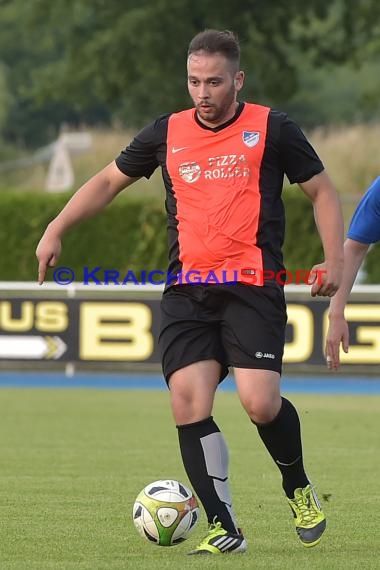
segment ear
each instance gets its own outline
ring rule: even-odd
[[[242,89],[244,82],[244,72],[242,71],[240,71],[236,73],[234,80],[234,86],[236,91],[240,91]]]

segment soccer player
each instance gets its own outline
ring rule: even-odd
[[[345,307],[359,269],[371,244],[380,241],[380,177],[377,177],[371,184],[358,204],[351,221],[344,246],[344,268],[341,286],[335,296],[330,300],[329,317],[329,326],[326,341],[326,356],[328,369],[337,370],[340,364],[339,351],[341,344],[344,352],[348,353],[349,343],[349,335],[348,326],[344,314]]]
[[[162,116],[141,130],[117,158],[82,186],[47,228],[38,246],[39,282],[43,282],[47,268],[56,264],[60,253],[62,235],[75,224],[99,212],[122,190],[141,177],[149,178],[160,165],[166,190],[170,275],[181,274],[181,284],[170,280],[162,296],[159,342],[164,376],[170,391],[171,403],[183,464],[192,486],[206,511],[209,527],[204,540],[189,554],[216,554],[245,552],[247,544],[235,518],[228,481],[228,450],[222,434],[212,415],[215,391],[232,366],[241,404],[281,473],[283,489],[293,513],[297,533],[303,545],[309,547],[318,543],[326,526],[325,517],[304,467],[299,416],[289,399],[281,397],[280,382],[287,316],[283,288],[276,279],[264,280],[264,271],[278,272],[283,269],[284,209],[281,197],[284,173],[292,183],[297,183],[313,204],[317,226],[324,249],[325,261],[313,268],[324,272],[311,284],[311,296],[333,296],[340,285],[343,263],[343,219],[337,194],[320,160],[298,126],[283,113],[261,105],[239,101],[237,97],[244,84],[244,73],[240,68],[240,48],[236,37],[230,31],[204,30],[193,38],[188,48],[187,67],[188,90],[195,107]],[[200,283],[187,285],[185,277],[194,272],[204,280]],[[205,282],[211,271],[218,282]]]

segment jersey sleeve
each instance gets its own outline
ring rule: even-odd
[[[142,129],[133,139],[130,143],[120,154],[115,160],[117,166],[124,175],[137,178],[144,177],[149,178],[160,164],[159,157],[166,145],[167,127],[169,115],[164,115],[159,118]]]
[[[284,171],[288,178],[291,184],[296,183],[302,183],[307,181],[324,170],[324,166],[321,161],[316,152],[298,125],[284,114],[280,128],[280,158]]]
[[[356,241],[367,244],[371,244],[380,241],[380,176],[374,180],[362,198],[357,206],[353,216],[347,233],[347,237]]]

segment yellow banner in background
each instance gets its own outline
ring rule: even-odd
[[[9,292],[0,297],[0,365],[5,367],[6,363],[13,363],[13,367],[17,367],[17,362],[53,361],[58,362],[113,364],[121,366],[133,363],[143,372],[145,365],[160,365],[160,358],[157,347],[160,313],[159,308],[161,293],[157,288],[152,292],[141,289],[131,291],[102,289],[87,294],[81,290],[78,297],[75,290],[69,294],[61,288],[51,298],[42,290]],[[284,357],[284,371],[325,368],[324,347],[327,328],[328,299],[311,299],[307,291],[289,290],[285,288],[288,306],[288,319]],[[347,355],[342,353],[342,364],[348,366],[352,373],[363,372],[363,368],[380,371],[380,304],[376,302],[380,298],[378,287],[373,290],[359,296],[353,292],[346,311],[350,332],[350,349]]]

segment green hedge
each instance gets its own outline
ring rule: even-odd
[[[84,222],[67,233],[64,238],[62,252],[58,265],[71,267],[79,282],[83,275],[83,267],[115,269],[124,272],[132,269],[137,275],[141,268],[165,269],[167,257],[165,216],[162,204],[148,199],[124,199],[120,196],[96,217]],[[0,247],[2,253],[0,259],[0,280],[35,281],[37,277],[37,260],[35,256],[35,249],[46,226],[58,213],[70,198],[70,194],[16,194],[2,193],[0,197]]]
[[[372,247],[366,257],[364,264],[364,270],[365,282],[369,284],[380,284],[380,243],[378,243]]]
[[[286,216],[286,222],[285,241],[283,250],[284,254],[284,260],[286,268],[294,273],[297,270],[310,270],[314,264],[321,263],[324,259],[323,250],[314,219],[312,203],[296,186],[285,190],[283,194]]]
[[[116,269],[123,275],[131,269],[138,277],[141,269],[166,269],[167,259],[166,222],[163,200],[134,197],[127,194],[120,196],[98,216],[81,224],[66,235],[63,242],[63,249],[59,264],[73,269],[79,282],[83,274],[83,267]],[[46,226],[62,208],[69,198],[71,194],[0,193],[0,280],[35,281],[37,276],[37,261],[35,257],[35,249]],[[286,265],[289,270],[308,269],[323,260],[322,249],[314,221],[311,203],[297,188],[284,191],[284,199],[287,217],[286,238],[284,246],[284,256]]]

